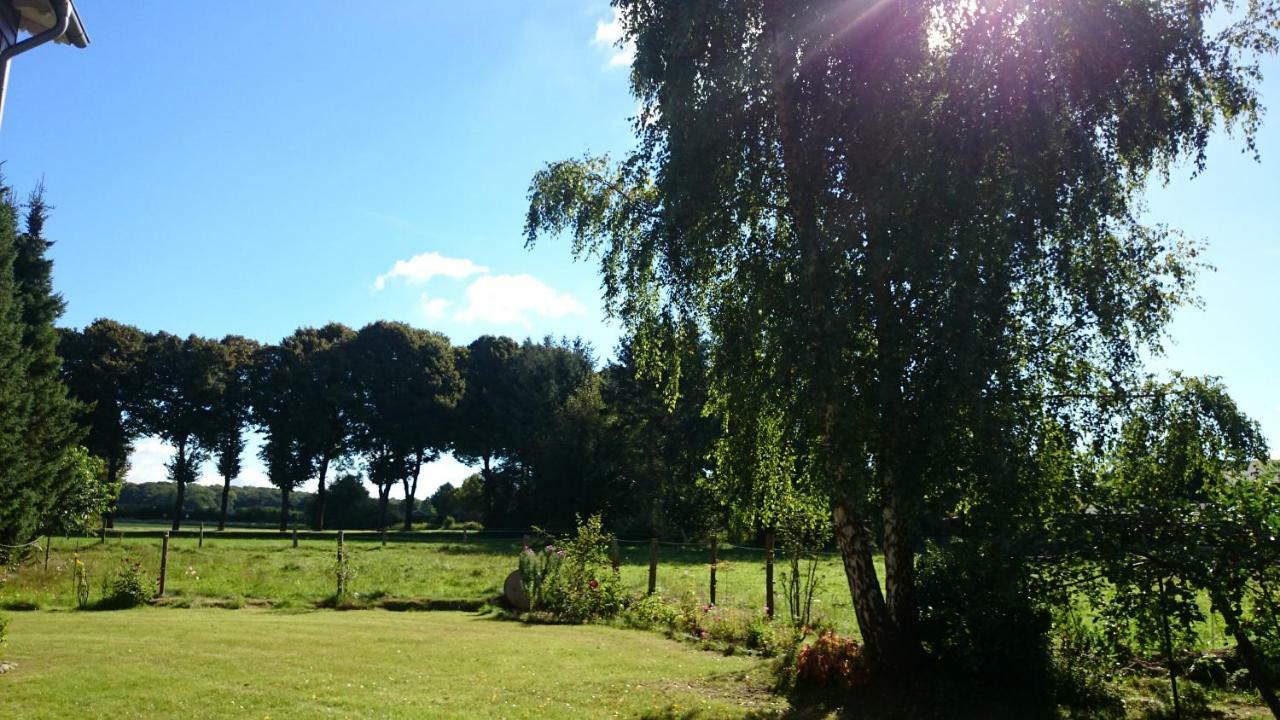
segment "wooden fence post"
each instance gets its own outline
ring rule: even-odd
[[[198,547],[201,548],[203,547],[204,534],[205,530],[205,523],[201,520],[199,528],[199,532]]]
[[[775,608],[774,567],[774,553],[775,537],[774,532],[770,531],[766,535],[765,539],[766,555],[766,614],[771,620],[774,616]]]
[[[105,523],[101,526],[100,535],[100,544],[105,544],[106,540],[106,527]]]
[[[344,538],[344,531],[339,529],[337,537],[337,551],[336,555],[337,579],[337,592],[336,597],[340,601],[345,594],[345,582],[346,578],[344,564],[345,557]]]
[[[298,532],[296,526],[292,529],[292,547],[297,549],[298,545]]]
[[[649,555],[648,595],[653,595],[656,591],[657,567],[657,561],[658,543],[657,538],[651,538],[650,542]]]
[[[46,535],[46,544],[44,556],[44,570],[47,574],[48,570],[49,559],[51,540],[51,535]]]
[[[716,605],[716,579],[717,557],[717,539],[713,536],[710,542],[710,605]]]
[[[620,549],[616,537],[610,539],[610,557],[612,568],[615,572],[619,570],[621,562]]]
[[[165,591],[167,564],[167,557],[170,535],[169,531],[164,531],[162,537],[162,552],[161,557],[158,590],[157,596],[163,596]]]
[[[383,526],[381,533],[381,544],[385,549],[387,542],[387,528]]]
[[[462,532],[463,534],[463,541],[465,544],[468,540],[468,532],[467,528],[464,527]]]

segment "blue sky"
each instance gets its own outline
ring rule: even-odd
[[[239,4],[76,0],[93,45],[81,52],[64,46],[40,48],[14,61],[0,144],[6,179],[22,193],[43,177],[56,210],[50,224],[57,285],[69,303],[64,323],[77,326],[105,316],[153,330],[220,336],[235,333],[273,342],[299,326],[338,321],[356,326],[385,317],[443,331],[461,345],[481,333],[582,335],[607,355],[618,334],[601,316],[598,279],[592,265],[572,262],[563,242],[525,250],[520,234],[529,178],[544,162],[587,152],[621,153],[629,147],[636,103],[627,90],[626,54],[610,45],[612,12],[604,0],[555,0],[455,3],[396,0],[359,4],[292,1],[254,4],[250,14]],[[1207,260],[1219,269],[1200,279],[1204,308],[1179,313],[1168,355],[1154,365],[1222,376],[1244,409],[1261,422],[1273,445],[1280,445],[1280,289],[1280,114],[1260,136],[1261,164],[1240,153],[1238,140],[1214,138],[1208,171],[1192,183],[1188,168],[1150,193],[1150,216],[1210,242]],[[155,441],[142,442],[131,480],[161,479],[166,450]],[[1266,60],[1264,100],[1280,106],[1280,61]],[[428,487],[466,475],[466,469],[444,461],[425,471]],[[261,467],[254,465],[244,481],[262,483]]]

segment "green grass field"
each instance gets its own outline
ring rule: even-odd
[[[767,691],[768,676],[762,660],[699,651],[654,634],[599,626],[547,626],[518,624],[465,613],[318,612],[290,613],[255,610],[194,609],[179,611],[151,608],[117,612],[38,612],[14,614],[6,656],[17,668],[0,676],[0,718],[118,717],[123,718],[585,718],[589,717],[720,718],[772,715],[786,705]]]
[[[10,610],[10,638],[3,657],[19,668],[0,677],[0,718],[64,717],[80,706],[91,716],[290,717],[768,717],[787,712],[787,700],[766,692],[770,679],[765,660],[698,650],[655,633],[601,626],[548,626],[506,622],[478,613],[438,612],[333,611],[322,609],[334,595],[334,540],[305,538],[295,549],[290,537],[250,532],[208,533],[203,548],[193,535],[171,538],[166,594],[154,607],[114,612],[74,612],[73,559],[77,552],[88,570],[92,602],[102,595],[102,581],[126,558],[139,560],[153,577],[158,571],[161,542],[151,527],[130,527],[122,539],[54,538],[46,571],[43,552],[32,552],[18,567],[0,571],[0,610]],[[383,547],[376,534],[349,534],[357,605],[397,609],[478,607],[498,595],[502,580],[515,566],[521,540],[426,534],[398,536]],[[718,604],[761,611],[764,597],[763,554],[755,548],[722,548],[718,573]],[[661,546],[658,589],[668,598],[708,599],[708,562],[705,548]],[[844,633],[857,635],[839,560],[827,556],[820,562],[816,610]],[[647,585],[648,545],[623,545],[622,581],[637,596]],[[1158,678],[1135,695],[1135,707],[1162,691]],[[1247,704],[1230,707],[1232,717],[1252,716],[1257,708]],[[1221,629],[1202,633],[1202,642],[1222,644]],[[830,708],[804,709],[801,717],[824,717]],[[784,566],[777,569],[780,598]]]
[[[195,537],[171,538],[166,586],[166,603],[184,606],[254,606],[308,608],[321,605],[335,593],[333,540],[301,540],[296,550],[288,536],[253,540],[230,530],[222,536],[209,532],[202,548]],[[465,543],[451,536],[420,535],[414,541],[392,541],[384,548],[374,534],[350,534],[348,544],[356,574],[353,589],[363,601],[461,601],[481,603],[499,595],[503,579],[515,568],[521,540],[472,538]],[[92,600],[100,597],[102,579],[114,571],[125,557],[140,561],[153,577],[158,574],[161,541],[154,537],[130,537],[126,529],[124,539],[109,538],[103,545],[95,538],[53,538],[47,572],[42,552],[33,553],[17,571],[0,581],[0,608],[71,609],[75,604],[71,562],[77,550],[88,571]],[[764,554],[755,548],[722,548],[717,571],[717,604],[763,612],[765,601]],[[700,603],[707,603],[709,592],[709,559],[705,548],[662,545],[659,554],[658,588],[665,598],[678,598],[690,593]],[[843,632],[857,633],[842,566],[835,557],[825,557],[820,564],[814,610]],[[621,573],[625,585],[637,595],[647,589],[648,545],[623,545]],[[777,564],[778,612],[787,613],[782,593],[783,564]]]

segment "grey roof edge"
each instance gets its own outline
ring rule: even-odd
[[[69,0],[68,4],[69,10],[69,21],[68,28],[60,40],[64,41],[78,48],[86,48],[90,43],[90,39],[81,21],[73,0]]]
[[[0,0],[0,3],[11,5],[18,16],[18,22],[22,29],[34,36],[53,27],[55,14],[50,0]],[[81,20],[73,0],[67,0],[68,16],[67,30],[53,41],[62,44],[69,44],[79,48],[85,48],[90,44],[90,40]]]

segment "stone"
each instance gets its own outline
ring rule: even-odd
[[[509,574],[504,583],[504,596],[509,605],[519,610],[528,610],[530,607],[530,601],[524,589],[520,571],[516,570]]]

